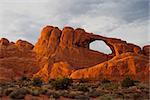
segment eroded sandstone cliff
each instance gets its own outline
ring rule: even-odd
[[[24,75],[31,76],[39,70],[38,65],[37,58],[36,60],[36,55],[32,50],[32,49],[34,46],[30,43],[26,41],[20,40],[19,39],[16,43],[10,42],[6,39],[5,38],[1,38],[0,43],[0,82],[2,81],[6,81],[15,79],[19,78]]]
[[[139,46],[129,43],[120,39],[112,38],[105,37],[91,33],[86,32],[85,30],[80,28],[74,29],[70,27],[65,27],[62,31],[57,27],[49,26],[45,26],[41,32],[41,35],[34,47],[30,42],[19,40],[16,43],[10,42],[7,39],[3,38],[0,41],[0,80],[10,80],[19,77],[23,75],[33,76],[37,76],[42,77],[46,82],[50,78],[56,78],[59,76],[66,77],[70,77],[74,79],[85,78],[99,80],[106,77],[113,80],[117,80],[129,75],[136,79],[144,81],[148,81],[149,65],[149,46],[145,46],[142,50]],[[105,54],[101,52],[95,51],[89,49],[89,44],[96,40],[104,41],[112,50],[112,54]],[[10,75],[6,73],[13,73]]]

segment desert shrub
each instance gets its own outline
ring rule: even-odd
[[[33,91],[30,93],[34,96],[36,96],[40,95],[40,89],[39,88],[35,88],[31,90]]]
[[[136,86],[140,84],[140,81],[138,80],[134,80],[134,83]]]
[[[138,80],[134,80],[134,83],[140,83],[140,81]]]
[[[89,92],[89,91],[88,87],[84,85],[80,85],[77,90],[79,91],[88,92]]]
[[[86,83],[87,81],[87,79],[83,78],[82,77],[79,81],[79,83]]]
[[[56,79],[55,81],[53,81],[50,83],[52,86],[53,87],[56,89],[68,89],[68,88],[72,83],[73,82],[72,79],[68,78],[60,78]]]
[[[123,87],[127,87],[127,88],[131,86],[135,86],[135,84],[134,80],[133,80],[128,77],[127,77],[124,79],[123,80],[121,83],[122,88]]]
[[[117,83],[104,83],[106,84],[101,84],[101,88],[104,89],[110,90],[114,90],[118,89],[120,85]]]
[[[5,90],[4,89],[4,93],[7,97],[11,92],[13,92],[14,89],[13,88],[9,88]]]
[[[33,86],[36,86],[41,87],[43,83],[42,79],[40,77],[37,77],[33,78],[33,83],[32,81]]]
[[[20,80],[21,81],[26,81],[28,78],[26,76],[22,76]]]
[[[14,99],[24,99],[24,98],[26,94],[30,94],[31,93],[27,90],[29,89],[24,88],[20,88],[18,89],[17,89],[10,93],[9,96]]]
[[[16,82],[20,87],[25,87],[31,85],[31,81],[29,77],[23,76]]]
[[[60,95],[56,93],[52,93],[52,97],[57,99],[60,98]]]
[[[47,88],[39,87],[30,87],[31,91],[31,93],[33,96],[37,96],[41,94],[47,94],[48,90]]]
[[[50,84],[54,81],[56,80],[52,79],[49,79],[48,82]]]
[[[104,89],[113,90],[118,89],[119,85],[119,84],[112,82],[109,80],[105,78],[101,81],[100,88]]]
[[[30,78],[26,76],[22,76],[19,80],[16,80],[16,82],[28,82],[32,80]]]
[[[40,90],[40,94],[47,94],[48,90],[45,88],[41,88]]]
[[[107,79],[104,78],[101,82],[103,84],[107,83],[111,83],[111,81]]]

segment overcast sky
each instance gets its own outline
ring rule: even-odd
[[[141,46],[141,47],[147,44],[150,44],[150,41],[147,40],[150,35],[148,30],[149,14],[149,0],[0,0],[0,37],[5,37],[12,41],[16,41],[18,39],[24,39],[29,41],[34,44],[37,40],[40,34],[42,27],[49,25],[58,26],[61,30],[65,26],[71,26],[75,28],[79,27],[84,28],[87,32],[91,32],[97,34],[103,35],[103,36],[120,38],[127,41]],[[95,46],[98,44],[96,43],[91,47],[105,50],[104,46]]]

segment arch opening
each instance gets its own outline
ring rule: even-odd
[[[94,40],[96,41],[91,42],[89,46],[91,50],[98,51],[96,52],[101,52],[105,54],[111,54],[112,52],[112,51],[108,45],[103,41],[99,40]]]

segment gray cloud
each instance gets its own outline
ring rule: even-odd
[[[75,28],[77,27],[81,27],[87,30],[87,31],[106,36],[108,36],[120,38],[125,40],[142,46],[149,43],[148,38],[148,22],[149,18],[148,14],[149,10],[148,3],[149,5],[149,0],[129,0],[131,1],[123,0],[63,0],[65,1],[59,0],[25,0],[27,1],[19,0],[1,0],[0,3],[0,37],[6,37],[11,40],[15,41],[19,38],[25,39],[33,43],[35,43],[36,42],[38,37],[39,37],[40,31],[42,27],[49,24],[52,25],[62,28],[67,25],[71,26]]]

